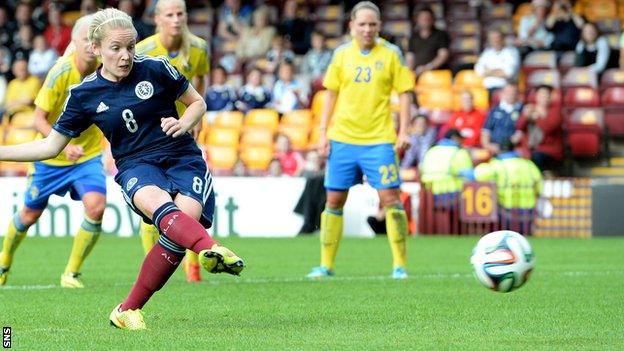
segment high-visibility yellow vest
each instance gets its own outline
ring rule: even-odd
[[[466,150],[462,149],[455,143],[446,139],[444,139],[428,150],[420,166],[421,178],[422,183],[427,187],[431,189],[434,195],[457,192],[461,191],[463,184],[463,179],[459,176],[461,171],[473,169],[471,157]]]

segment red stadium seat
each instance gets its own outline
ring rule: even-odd
[[[450,34],[452,38],[461,37],[476,37],[480,36],[481,32],[481,23],[477,20],[458,20],[453,22],[453,25],[448,29]]]
[[[569,69],[562,79],[562,87],[564,90],[568,88],[583,87],[598,88],[598,78],[596,74],[592,71],[586,68],[582,67],[574,67]]]
[[[624,87],[609,87],[602,93],[602,104],[605,110],[605,124],[609,130],[609,134],[618,137],[624,136]]]
[[[553,51],[535,51],[528,54],[524,60],[522,67],[522,71],[527,75],[536,70],[541,69],[557,69],[557,64],[556,53]]]
[[[606,144],[606,138],[603,138],[604,115],[602,109],[598,108],[580,108],[571,112],[567,119],[567,144],[569,145],[572,157],[589,158],[597,157],[603,154],[603,150],[608,151]]]
[[[610,87],[615,87],[624,86],[624,69],[611,68],[613,69],[608,69],[604,71],[601,77],[600,88],[603,90]]]
[[[564,53],[561,57],[559,61],[558,68],[560,72],[563,76],[567,71],[573,67],[575,62],[576,54],[574,51],[569,51]]]
[[[600,107],[600,98],[597,90],[592,88],[579,87],[577,88],[571,88],[566,91],[564,97],[564,105],[566,108],[587,107]]]
[[[530,73],[526,81],[526,88],[531,89],[536,87],[540,85],[548,85],[556,89],[560,88],[560,76],[559,72],[555,69],[548,70],[537,70]]]

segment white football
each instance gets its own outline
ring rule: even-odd
[[[509,292],[522,286],[527,280],[534,267],[535,261],[535,256],[529,243],[524,236],[516,232],[507,230],[503,230],[490,233],[482,237],[474,248],[471,260],[477,280],[486,287],[499,292]]]

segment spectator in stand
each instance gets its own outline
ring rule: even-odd
[[[98,11],[98,6],[96,2],[96,0],[82,0],[80,6],[81,17],[82,16],[92,14]]]
[[[523,132],[526,143],[531,153],[531,159],[541,171],[552,170],[562,161],[564,153],[562,128],[563,120],[561,114],[560,107],[553,104],[551,96],[553,88],[547,85],[542,85],[537,88],[535,104],[527,104],[524,108],[521,116],[517,123],[517,129]]]
[[[457,129],[463,138],[463,147],[470,148],[480,147],[481,138],[481,131],[486,117],[483,111],[475,109],[473,94],[468,90],[463,90],[460,99],[461,105],[461,109],[453,113],[450,119],[446,124],[446,128],[451,129]]]
[[[7,8],[0,6],[0,46],[10,47],[12,44],[12,34],[16,31],[15,27],[15,23],[10,21],[8,17]]]
[[[246,84],[239,90],[239,99],[236,104],[237,109],[246,113],[252,109],[256,109],[265,108],[271,101],[271,91],[262,85],[262,73],[260,69],[255,66],[248,71]]]
[[[312,25],[309,20],[301,16],[298,10],[298,4],[296,0],[288,0],[284,2],[284,6],[280,24],[278,26],[279,33],[288,41],[292,43],[292,48],[295,53],[299,55],[305,54],[310,47],[310,34],[312,29]]]
[[[12,50],[15,59],[23,59],[28,60],[30,54],[33,48],[33,31],[31,25],[24,25],[19,27],[17,40],[15,40]]]
[[[596,74],[600,74],[607,68],[616,67],[617,63],[616,55],[611,56],[611,50],[607,38],[604,36],[600,36],[597,27],[592,22],[587,22],[582,26],[581,37],[576,46],[575,66],[580,67],[587,67]]]
[[[12,58],[10,50],[6,47],[2,46],[0,46],[0,76],[3,76],[8,81],[12,79],[13,77],[11,72],[11,68]]]
[[[276,31],[274,27],[269,25],[269,13],[267,7],[262,6],[255,10],[253,14],[253,26],[249,27],[244,27],[241,32],[240,37],[237,43],[236,54],[237,59],[243,62],[247,60],[265,56],[271,47],[272,40],[275,35]]]
[[[489,90],[491,97],[495,90],[502,88],[508,80],[516,80],[520,64],[520,60],[518,51],[515,47],[509,46],[505,46],[504,34],[499,30],[492,30],[488,32],[488,39],[489,47],[485,49],[479,57],[474,68],[477,74],[484,77],[483,83],[485,88]]]
[[[516,131],[516,124],[521,114],[523,106],[518,96],[518,88],[516,84],[509,82],[503,87],[501,95],[501,100],[499,104],[490,110],[483,128],[481,132],[481,143],[482,147],[488,150],[494,155],[500,153],[500,145],[507,140],[511,140],[512,144],[516,145],[521,141],[522,133]]]
[[[410,141],[410,145],[403,156],[400,164],[400,168],[404,169],[417,167],[423,160],[426,153],[435,142],[436,132],[435,128],[428,126],[428,120],[426,115],[422,114],[418,114],[412,120],[409,127]]]
[[[322,77],[327,69],[331,60],[332,52],[325,47],[325,37],[321,31],[313,31],[311,41],[313,47],[304,55],[301,67],[301,73],[308,77],[309,81],[313,81]]]
[[[449,49],[450,39],[448,33],[434,27],[435,16],[430,7],[423,7],[416,10],[415,18],[416,28],[409,40],[409,51],[415,54],[415,69],[414,71],[417,76],[426,71],[438,69],[444,69],[449,67],[447,66],[450,54]]]
[[[17,5],[15,9],[15,23],[17,30],[23,26],[31,26],[33,32],[40,33],[44,31],[45,25],[44,21],[36,20],[38,21],[33,20],[32,12],[32,8],[29,2],[25,1],[20,1]],[[14,42],[16,38],[14,35]]]
[[[20,58],[13,61],[12,70],[15,78],[8,83],[6,95],[6,113],[10,116],[18,112],[32,110],[34,110],[34,101],[41,86],[40,80],[35,76],[31,75],[28,71],[28,61],[24,59]]]
[[[536,50],[544,50],[550,48],[551,45],[554,38],[554,35],[548,31],[545,26],[546,18],[548,14],[548,8],[550,4],[548,0],[533,0],[531,3],[533,13],[521,17],[519,25],[518,34],[514,44],[519,48],[523,57],[531,51]]]
[[[133,0],[120,0],[118,4],[118,9],[124,12],[133,18],[133,22],[135,27],[137,31],[137,42],[138,42],[154,34],[155,30],[155,26],[147,23],[138,15]]]
[[[241,6],[241,0],[226,0],[219,9],[218,12],[217,37],[227,41],[233,41],[238,40],[244,27],[249,25],[251,21],[252,8],[248,6]]]
[[[279,134],[276,139],[275,147],[276,147],[275,157],[279,162],[282,174],[293,177],[297,177],[301,175],[305,162],[303,156],[298,152],[293,150],[290,140],[285,134]]]
[[[579,39],[581,28],[584,23],[584,19],[572,11],[572,5],[569,0],[555,0],[550,13],[545,23],[545,28],[554,35],[551,49],[562,53],[566,51],[574,50]]]
[[[281,114],[297,109],[301,109],[308,104],[307,90],[294,76],[294,67],[292,63],[284,62],[279,66],[279,80],[275,83],[272,95],[272,106]]]
[[[55,63],[58,57],[57,52],[53,49],[48,47],[45,37],[42,35],[36,35],[33,41],[33,50],[30,55],[28,62],[28,69],[30,73],[38,77],[43,81],[49,71]]]
[[[288,62],[293,63],[295,59],[295,54],[289,49],[286,46],[287,43],[285,39],[279,35],[277,35],[272,38],[271,43],[271,49],[267,53],[266,58],[267,62],[266,71],[268,73],[274,73],[281,62]]]
[[[212,70],[211,79],[211,83],[206,92],[205,99],[209,120],[210,122],[216,114],[216,112],[231,111],[235,109],[235,104],[237,100],[235,89],[227,84],[227,72],[225,68],[221,66],[217,66]]]
[[[61,10],[57,4],[52,3],[49,7],[48,14],[48,24],[43,33],[47,42],[51,48],[55,49],[58,55],[62,55],[69,44],[71,40],[71,28],[62,23]]]

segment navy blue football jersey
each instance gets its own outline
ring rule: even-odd
[[[111,151],[120,169],[125,162],[139,158],[143,155],[161,155],[165,157],[175,154],[186,153],[201,153],[191,135],[187,133],[176,138],[166,135],[161,129],[161,117],[178,117],[175,102],[179,96],[185,92],[189,84],[188,80],[164,58],[136,55],[130,75],[117,82],[109,81],[101,76],[100,69],[84,79],[81,83],[71,88],[62,113],[53,128],[61,134],[74,138],[78,136],[92,124],[96,124],[110,142]]]

